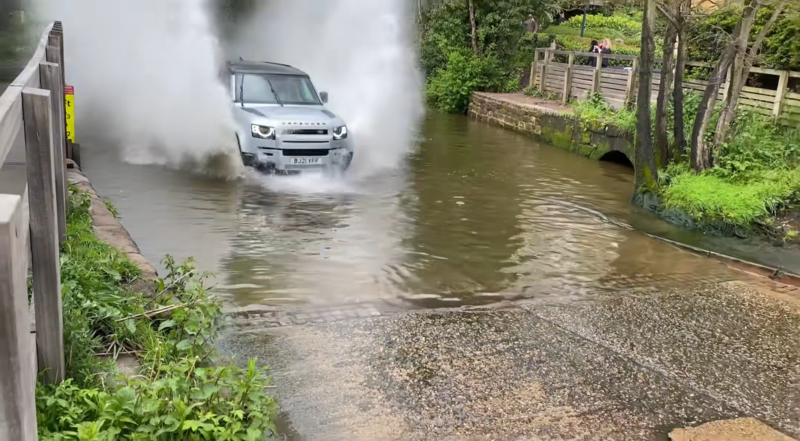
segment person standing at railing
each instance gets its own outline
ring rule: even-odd
[[[599,46],[599,53],[604,54],[612,54],[612,44],[610,39],[605,38]],[[602,67],[608,67],[609,60],[605,57],[602,61]]]
[[[597,50],[598,44],[597,40],[592,40],[590,44],[590,48],[589,52],[593,53],[597,53],[598,51]],[[597,58],[592,56],[589,60],[589,64],[593,67],[595,67],[597,62]]]

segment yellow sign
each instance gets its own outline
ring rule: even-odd
[[[75,131],[74,108],[74,86],[65,86],[65,108],[66,130],[66,135],[68,140],[74,143],[75,139]]]

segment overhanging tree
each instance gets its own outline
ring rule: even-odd
[[[741,94],[749,76],[751,67],[756,61],[766,38],[782,14],[787,3],[787,0],[779,0],[774,4],[772,13],[749,48],[744,44],[738,46],[730,77],[731,83],[728,89],[716,128],[713,144],[713,151],[718,152],[722,144],[726,141],[730,126],[733,122],[738,106]]]
[[[730,68],[738,56],[743,57],[746,52],[749,36],[758,12],[764,4],[765,0],[749,0],[745,6],[741,17],[730,36],[729,42],[712,72],[708,83],[700,102],[694,124],[691,142],[691,166],[697,173],[709,168],[712,164],[712,149],[706,137],[716,105],[718,94]]]
[[[669,22],[665,35],[663,45],[663,60],[656,105],[655,138],[655,164],[660,168],[666,167],[672,157],[671,153],[668,136],[669,98],[673,80],[673,72],[675,68],[675,46],[678,35],[679,24],[675,17],[679,15],[682,0],[671,0],[663,5],[656,5]],[[682,84],[675,87],[682,88]]]

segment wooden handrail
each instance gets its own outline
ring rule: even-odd
[[[5,393],[0,399],[11,405],[0,407],[0,439],[31,441],[36,439],[35,383],[38,371],[43,372],[42,380],[49,383],[58,383],[64,380],[64,359],[59,250],[65,231],[67,185],[66,178],[65,143],[63,32],[58,21],[47,25],[31,58],[20,73],[0,97],[0,322],[6,331],[0,335],[0,390]],[[33,273],[33,303],[38,326],[32,338],[28,301],[27,274],[29,266]]]

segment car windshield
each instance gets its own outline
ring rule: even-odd
[[[280,75],[258,74],[244,74],[237,77],[240,98],[246,103],[273,104],[312,105],[320,105],[320,100],[308,76]]]

